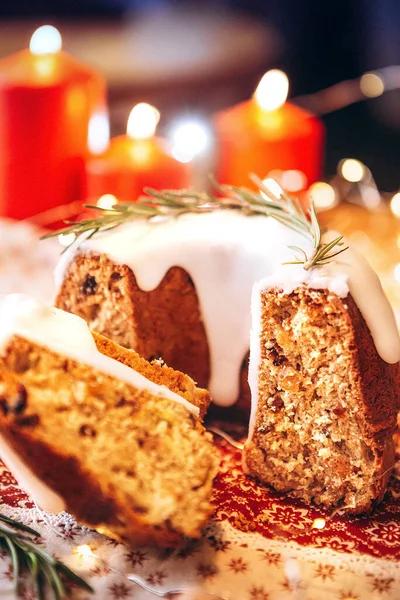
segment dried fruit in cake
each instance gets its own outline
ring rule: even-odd
[[[322,232],[312,205],[307,215],[298,202],[279,190],[275,195],[259,181],[260,193],[244,189],[224,188],[229,198],[218,199],[196,193],[168,192],[153,193],[155,201],[117,207],[109,218],[117,225],[113,231],[102,231],[110,225],[106,218],[71,226],[82,232],[91,232],[88,240],[81,239],[60,264],[58,305],[88,319],[94,329],[122,338],[124,344],[157,353],[171,361],[184,361],[185,369],[195,373],[203,385],[208,385],[216,404],[230,406],[240,397],[249,397],[243,382],[249,348],[250,308],[252,304],[253,322],[249,375],[252,407],[249,440],[244,454],[249,472],[277,489],[330,506],[346,506],[354,512],[368,510],[382,497],[393,462],[393,433],[398,395],[400,340],[392,310],[372,269],[349,246],[339,233]],[[99,284],[91,297],[83,294],[82,285],[90,273]],[[121,275],[116,290],[109,275],[114,271]],[[164,219],[147,219],[160,213],[167,215]],[[255,300],[251,303],[251,288],[255,286]]]
[[[83,319],[37,303],[21,296],[8,296],[0,304],[0,453],[25,488],[34,494],[43,509],[68,511],[85,524],[130,542],[154,543],[165,546],[177,544],[184,536],[198,537],[212,510],[211,502],[212,482],[217,470],[218,458],[209,436],[200,422],[209,402],[209,393],[196,387],[191,378],[157,363],[152,366],[137,355],[98,335],[93,337]]]
[[[346,281],[341,279],[341,268],[335,274],[332,269],[303,275],[304,283],[289,282],[290,271],[284,272],[286,291],[278,276],[260,282],[255,288],[253,298],[253,325],[250,361],[250,377],[252,392],[252,412],[249,437],[244,450],[244,464],[248,473],[277,490],[328,507],[340,507],[354,514],[370,511],[383,497],[395,460],[393,436],[400,394],[396,381],[399,375],[399,345],[394,318],[383,295],[378,281],[366,265],[362,266],[348,250],[342,257],[342,269],[352,270],[351,264],[357,264],[357,274],[363,278],[353,289],[369,323],[370,328],[348,289]]]

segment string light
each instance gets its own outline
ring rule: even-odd
[[[309,191],[309,196],[313,199],[315,207],[318,209],[327,209],[331,208],[335,205],[337,200],[336,195],[335,189],[328,183],[320,181],[321,182],[316,182],[310,186]]]
[[[91,153],[97,155],[101,154],[108,148],[110,137],[110,125],[108,115],[104,112],[93,114],[89,121],[88,130],[88,148]]]
[[[263,182],[264,186],[268,188],[268,189],[275,197],[279,199],[281,196],[283,192],[282,188],[276,180],[271,178],[267,178],[263,180]],[[264,197],[266,197],[266,195],[261,192]]]
[[[83,568],[87,570],[94,568],[99,558],[94,554],[90,545],[88,544],[82,544],[72,549],[72,553],[76,558],[76,562]]]
[[[212,138],[209,126],[200,120],[194,119],[190,119],[174,124],[168,137],[171,143],[171,152],[173,157],[180,162],[187,163],[204,154],[210,147]]]
[[[276,180],[280,185],[282,177],[284,173],[284,171],[279,169],[273,169],[268,173],[267,178],[268,179],[270,178]]]
[[[58,240],[61,245],[67,247],[73,243],[75,241],[76,237],[75,233],[71,233],[67,234],[62,234],[58,235]]]
[[[384,93],[385,88],[383,79],[378,74],[374,73],[365,73],[360,80],[360,89],[364,95],[370,98],[378,97]]]
[[[73,553],[81,557],[90,557],[94,556],[91,547],[87,544],[82,544],[84,545],[80,545],[73,549]]]
[[[106,210],[110,210],[113,206],[117,204],[118,202],[117,198],[112,194],[105,194],[99,198],[96,204],[98,208],[101,208]]]
[[[308,183],[305,173],[299,170],[288,170],[283,173],[280,182],[282,186],[286,191],[291,192],[297,192],[306,188]]]
[[[297,97],[291,100],[293,103],[303,107],[319,115],[327,114],[341,109],[355,103],[377,97],[388,91],[395,90],[400,88],[400,65],[394,65],[363,74],[361,77],[351,80],[346,80],[335,84],[329,87],[312,94]]]
[[[361,186],[360,193],[363,203],[368,209],[373,210],[377,208],[381,203],[381,195],[379,191],[376,187],[371,185]]]
[[[312,528],[315,529],[322,530],[325,526],[326,524],[326,520],[322,518],[316,518],[313,522]]]
[[[363,164],[359,160],[353,159],[344,159],[341,163],[340,167],[341,173],[344,179],[350,182],[354,183],[359,182],[363,179],[365,172],[365,168]]]
[[[400,218],[400,192],[396,192],[398,193],[394,194],[391,200],[390,205],[391,210],[394,215],[398,218]]]

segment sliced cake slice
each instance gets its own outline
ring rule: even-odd
[[[209,402],[208,392],[198,389],[190,378],[159,363],[151,365],[137,355],[98,335],[93,336],[82,319],[54,308],[43,306],[28,298],[14,295],[0,301],[0,430],[2,435],[0,454],[33,495],[38,491],[40,505],[44,510],[48,499],[57,510],[67,510],[85,524],[128,541],[175,545],[183,536],[197,537],[211,512],[212,481],[218,466],[216,451],[200,422]]]
[[[389,361],[383,360],[377,351],[376,344],[383,341],[387,347],[388,337],[374,341],[364,318],[345,285],[340,296],[329,288],[329,283],[321,278],[311,287],[305,283],[287,290],[275,282],[261,282],[253,292],[253,324],[250,375],[253,402],[249,438],[244,449],[244,464],[250,474],[279,491],[329,507],[341,507],[354,514],[368,511],[382,499],[395,461],[393,435],[396,421],[398,394],[394,381],[400,364],[393,364],[397,357],[396,352],[381,352]],[[371,311],[380,310],[373,285],[366,296],[371,303]],[[386,331],[382,323],[381,335]]]

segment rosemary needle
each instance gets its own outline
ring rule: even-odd
[[[49,589],[51,589],[55,600],[60,600],[68,596],[68,586],[71,584],[92,593],[93,589],[81,578],[60,561],[55,559],[38,545],[34,538],[40,538],[40,534],[31,528],[0,513],[0,546],[9,552],[11,557],[16,592],[19,593],[20,580],[23,570],[29,570],[37,591],[38,599],[44,599],[44,591],[47,583]]]
[[[46,234],[40,239],[44,239],[64,234],[75,234],[74,240],[63,251],[67,250],[71,245],[90,238],[102,232],[112,229],[132,220],[143,219],[151,220],[155,217],[165,217],[176,218],[183,214],[212,212],[216,210],[235,210],[247,215],[262,215],[273,218],[305,238],[312,244],[313,249],[310,256],[301,248],[296,246],[290,246],[294,253],[294,260],[285,264],[301,264],[305,270],[322,266],[347,249],[343,242],[343,236],[339,236],[331,242],[323,243],[321,230],[313,203],[306,214],[297,198],[292,198],[283,191],[273,192],[254,174],[249,177],[258,186],[258,192],[244,188],[218,184],[213,180],[214,187],[221,197],[194,190],[166,190],[160,191],[149,188],[145,190],[146,195],[140,197],[136,203],[117,203],[109,210],[90,205],[84,207],[97,211],[95,218],[74,222],[67,221],[65,228]]]

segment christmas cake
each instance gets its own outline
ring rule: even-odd
[[[200,421],[209,403],[209,393],[196,387],[190,378],[159,363],[149,364],[137,355],[98,335],[93,336],[83,320],[60,310],[42,305],[22,295],[10,295],[0,301],[0,455],[44,510],[58,511],[67,510],[87,525],[126,541],[175,545],[183,536],[198,537],[211,511],[210,496],[218,462],[215,450]]]
[[[394,315],[374,272],[339,235],[329,232],[323,236],[313,209],[308,219],[300,205],[282,193],[276,196],[263,187],[260,194],[236,189],[228,200],[217,200],[207,197],[202,205],[196,196],[188,195],[191,205],[179,204],[183,194],[164,193],[155,197],[173,213],[161,219],[151,201],[146,208],[155,218],[144,218],[141,205],[127,217],[126,208],[116,206],[108,224],[115,218],[117,228],[102,232],[102,220],[84,225],[81,239],[65,254],[58,267],[58,306],[84,317],[92,328],[149,357],[160,357],[187,372],[210,390],[214,402],[225,407],[249,396],[246,386],[249,332],[252,327],[249,379],[252,399],[249,437],[243,457],[247,472],[278,490],[328,506],[345,506],[353,512],[367,511],[382,497],[394,462],[393,433],[396,421],[400,343]],[[253,306],[253,326],[249,311]]]

